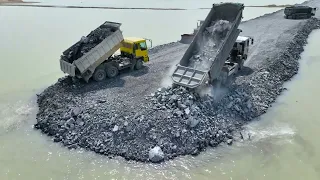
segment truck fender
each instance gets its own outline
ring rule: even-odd
[[[119,69],[118,64],[114,62],[106,62],[108,63],[104,63],[104,65],[105,69],[110,66],[114,66],[118,69]]]

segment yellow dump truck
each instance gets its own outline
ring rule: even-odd
[[[143,58],[144,63],[149,61],[148,50],[147,52],[148,48],[147,45],[146,40],[148,40],[152,43],[153,42],[149,39],[140,38],[134,37],[126,37],[123,42],[121,47],[120,48],[121,55],[124,56],[138,57]],[[152,44],[151,45],[152,47]],[[134,47],[135,46],[137,47]]]
[[[149,39],[133,37],[124,38],[120,29],[121,24],[119,23],[106,21],[106,22],[97,28],[65,51],[63,53],[60,59],[60,67],[63,72],[68,74],[73,77],[81,78],[88,82],[90,78],[94,79],[96,81],[102,81],[107,77],[111,78],[117,76],[120,70],[127,68],[135,69],[137,70],[143,68],[143,63],[149,61],[147,40],[151,41],[151,47],[153,42]],[[115,54],[120,48],[120,55],[115,55]]]

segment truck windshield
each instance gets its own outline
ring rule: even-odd
[[[140,49],[143,50],[147,50],[147,47],[146,42],[141,42],[140,45]]]

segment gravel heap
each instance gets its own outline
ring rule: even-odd
[[[193,67],[204,71],[209,70],[211,64],[214,59],[215,58],[222,43],[230,29],[232,24],[229,21],[225,20],[220,20],[211,22],[210,27],[207,27],[205,31],[204,31],[201,39],[199,39],[201,42],[197,44],[201,46],[197,48],[200,50],[197,54],[193,55],[190,59],[189,67]]]
[[[308,36],[313,29],[319,28],[320,20],[312,18],[300,26],[296,26],[300,29],[291,36],[288,45],[273,57],[261,68],[246,76],[237,77],[235,81],[231,81],[228,87],[229,91],[221,100],[217,101],[211,96],[200,97],[197,93],[189,91],[182,87],[174,87],[161,88],[146,97],[138,97],[136,105],[125,106],[125,103],[116,101],[110,97],[103,97],[107,90],[92,91],[84,92],[84,88],[80,88],[79,82],[73,82],[70,77],[62,78],[55,84],[49,87],[38,96],[39,111],[37,115],[37,122],[34,127],[53,138],[54,142],[59,142],[69,148],[84,148],[110,157],[115,156],[121,156],[129,160],[159,162],[183,155],[196,155],[210,146],[214,147],[223,142],[230,144],[234,141],[234,132],[248,121],[263,114],[280,93],[283,89],[282,84],[298,72],[298,61]],[[143,85],[136,85],[128,90],[135,92],[135,88],[139,88]],[[131,97],[120,97],[125,100]],[[125,88],[119,91],[126,91]],[[144,76],[150,78],[154,76]],[[116,94],[113,96],[122,96]]]
[[[85,107],[78,102],[81,98],[68,98],[69,96],[59,92],[51,94],[53,89],[38,96],[38,103],[41,104],[37,118],[38,121],[34,128],[40,129],[45,133],[53,137],[55,142],[62,142],[66,147],[73,148],[83,147],[101,154],[122,156],[129,160],[147,161],[158,162],[166,159],[171,159],[177,156],[190,154],[195,155],[208,146],[215,146],[224,141],[231,143],[230,139],[232,139],[231,133],[235,128],[236,123],[223,117],[216,118],[211,115],[220,111],[214,110],[214,106],[210,97],[200,98],[196,93],[192,93],[181,87],[173,88],[169,87],[160,89],[155,93],[147,97],[149,103],[145,106],[144,110],[125,116],[118,114],[122,112],[111,111],[111,112],[102,111],[110,108],[101,106],[108,106],[105,101],[101,101],[91,107]],[[68,85],[72,81],[70,78],[60,79],[60,84],[61,88]],[[68,107],[64,103],[66,97],[68,102],[70,100],[72,105]],[[163,153],[162,158],[157,157],[159,153]],[[55,99],[54,103],[47,99]]]
[[[70,63],[71,63],[81,57],[92,49],[97,45],[103,41],[103,40],[109,36],[114,32],[112,28],[108,27],[102,25],[96,29],[90,32],[86,37],[82,37],[80,41],[79,41],[75,44],[65,51],[64,51],[62,56],[60,57],[64,60]]]

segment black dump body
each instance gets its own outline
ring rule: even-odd
[[[310,18],[310,17],[315,15],[315,12],[316,8],[314,8],[307,6],[288,6],[290,7],[286,7],[284,11],[285,17],[289,19],[299,19]]]
[[[63,55],[60,57],[64,60],[70,63],[78,59],[88,52],[100,43],[106,38],[115,32],[115,31],[119,29],[116,27],[110,26],[103,24],[97,28],[89,33],[85,38],[83,36],[79,41],[63,52]]]

